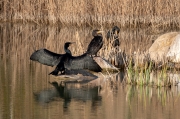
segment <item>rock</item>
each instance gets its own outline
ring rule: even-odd
[[[116,70],[118,71],[118,68],[117,68],[111,64],[106,60],[100,57],[93,57],[93,58],[98,64],[102,69]]]
[[[179,33],[177,32],[171,32],[164,34],[158,37],[149,49],[148,52],[152,61],[153,60],[156,62],[162,61],[166,60],[166,56],[169,51],[171,45],[175,40],[177,36]]]
[[[86,70],[80,69],[75,69],[77,70],[73,69],[75,70],[67,70],[66,69],[65,74],[61,75],[63,74],[61,74],[57,76],[53,76],[52,82],[55,78],[58,79],[70,81],[77,81],[77,79],[80,80],[93,80],[99,77],[97,77],[97,76]]]
[[[178,34],[175,38],[175,39],[171,45],[169,50],[166,56],[171,62],[178,63],[180,62],[180,34]]]

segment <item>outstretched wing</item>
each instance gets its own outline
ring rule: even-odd
[[[102,71],[101,67],[94,61],[92,57],[91,57],[87,54],[86,53],[80,56],[74,57],[72,56],[67,58],[65,62],[64,61],[65,68],[70,69],[87,69],[95,72],[99,72]]]
[[[42,64],[50,66],[54,66],[58,64],[60,61],[63,55],[64,54],[58,54],[50,51],[46,49],[41,49],[36,51],[30,56],[30,60],[37,61]]]

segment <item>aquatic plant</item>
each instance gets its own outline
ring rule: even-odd
[[[167,69],[169,68],[165,65],[161,67],[163,68],[159,69],[155,69],[154,65],[153,67],[153,62],[147,63],[146,63],[144,67],[137,67],[133,66],[132,60],[130,60],[128,66],[126,68],[125,73],[126,71],[126,75],[125,79],[127,84],[130,84],[144,86],[148,86],[165,87],[163,86],[167,87],[171,87],[174,83],[176,81],[171,81],[173,80],[169,78],[168,75],[169,72],[173,72],[172,71]]]

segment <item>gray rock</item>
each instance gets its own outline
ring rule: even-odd
[[[98,64],[102,69],[116,70],[118,71],[118,68],[117,68],[111,64],[106,60],[100,57],[93,57],[93,58]]]

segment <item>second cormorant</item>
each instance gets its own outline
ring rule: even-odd
[[[97,56],[97,52],[102,48],[103,44],[103,42],[102,31],[98,30],[93,30],[92,34],[94,37],[91,41],[89,45],[88,44],[87,53],[90,54],[92,56],[93,55]]]

